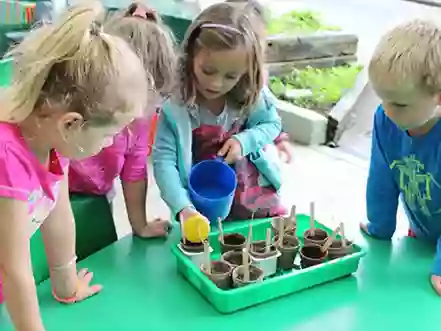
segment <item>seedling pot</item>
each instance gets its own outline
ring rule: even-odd
[[[264,278],[264,271],[258,267],[250,264],[249,269],[249,281],[247,282],[244,281],[244,271],[245,267],[241,266],[234,268],[232,275],[233,286],[236,288],[241,287],[260,282],[262,282]]]
[[[204,248],[202,243],[196,244],[183,244],[182,242],[178,244],[178,248],[182,251],[183,254],[190,258],[193,263],[199,268],[204,262]],[[210,254],[213,250],[210,246]]]
[[[242,251],[229,251],[221,255],[221,260],[226,262],[228,263],[234,268],[238,266],[243,265],[243,255]],[[249,260],[249,264],[253,263],[252,262],[252,260],[250,256],[248,254]]]
[[[266,241],[256,241],[251,244],[250,253],[252,259],[252,263],[256,266],[260,268],[264,271],[264,277],[268,277],[274,275],[277,270],[277,263],[278,259],[281,254],[274,245],[270,245],[270,249],[267,253],[266,248]]]
[[[223,242],[221,240],[220,244],[222,253],[225,253],[231,251],[240,251],[244,248],[246,243],[246,239],[242,234],[238,233],[230,233],[232,234],[228,234],[224,235]]]
[[[321,251],[321,247],[320,245],[312,244],[308,244],[303,247],[300,251],[301,261],[301,266],[302,268],[306,268],[320,264],[324,262],[328,255],[328,251],[324,252]]]
[[[274,218],[271,223],[271,228],[274,235],[275,236],[279,235],[280,223],[278,222],[283,222],[284,226],[284,232],[285,234],[294,236],[296,235],[297,225],[287,218]]]
[[[314,244],[322,246],[328,238],[328,233],[325,231],[321,229],[315,229],[314,231],[314,235],[312,235],[312,231],[310,229],[304,232],[304,245]]]
[[[280,243],[278,237],[274,240],[278,243],[277,247],[280,253],[278,260],[278,268],[286,270],[287,269],[292,269],[294,265],[294,261],[298,253],[300,247],[300,243],[297,237],[289,235],[285,235]]]
[[[211,271],[209,274],[205,269],[203,263],[201,266],[201,270],[218,288],[223,289],[228,289],[232,287],[232,277],[231,279],[233,267],[228,263],[224,261],[211,261]]]
[[[341,244],[343,243],[342,239],[337,239],[339,240],[335,240],[329,248],[328,250],[328,254],[330,259],[335,259],[351,254],[353,247],[353,243],[346,239],[345,238],[346,243],[346,247]]]

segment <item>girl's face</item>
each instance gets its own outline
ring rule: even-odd
[[[389,82],[383,80],[379,82],[372,82],[375,91],[382,101],[383,107],[386,114],[395,124],[403,130],[417,129],[425,124],[430,120],[437,116],[437,109],[439,105],[439,96],[430,94],[424,91],[420,88],[409,82],[404,81],[399,83]]]
[[[59,130],[54,131],[51,138],[53,142],[52,146],[62,155],[70,159],[76,160],[86,158],[94,155],[98,153],[104,148],[113,144],[113,137],[120,132],[134,120],[133,114],[125,113],[120,113],[116,114],[114,123],[104,126],[93,126],[84,124],[80,115],[76,113],[68,113],[58,120],[58,126]]]
[[[193,65],[197,91],[208,100],[216,99],[225,95],[233,89],[245,73],[248,65],[247,54],[243,47],[239,47],[229,50],[211,50],[204,48],[198,51],[193,60]]]

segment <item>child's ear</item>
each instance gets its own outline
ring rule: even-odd
[[[64,114],[61,120],[62,121],[62,125],[65,131],[70,132],[76,132],[80,130],[84,123],[84,119],[83,119],[82,115],[76,112],[71,112]]]
[[[441,93],[438,93],[437,98],[437,103],[440,107],[441,105]]]

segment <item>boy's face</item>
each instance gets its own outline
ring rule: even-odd
[[[415,129],[420,127],[425,124],[437,114],[437,108],[440,103],[440,96],[430,94],[411,82],[402,81],[397,84],[397,80],[392,79],[392,77],[386,78],[382,77],[382,79],[377,81],[373,79],[370,80],[375,91],[382,101],[383,107],[386,114],[397,126],[404,130]]]

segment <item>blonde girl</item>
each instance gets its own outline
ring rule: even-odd
[[[86,299],[100,291],[101,285],[90,285],[93,274],[86,269],[77,272],[75,249],[75,224],[69,200],[67,175],[68,169],[67,159],[80,159],[96,153],[112,142],[112,137],[126,126],[136,117],[143,115],[147,102],[146,92],[149,88],[142,63],[138,57],[122,39],[103,32],[100,25],[105,12],[99,2],[89,1],[87,5],[74,6],[61,16],[59,21],[35,30],[10,54],[15,60],[13,83],[1,96],[0,125],[0,211],[0,275],[7,307],[16,330],[24,331],[42,331],[44,327],[39,311],[36,289],[31,267],[29,239],[40,227],[47,253],[54,299],[64,303],[72,303]]]
[[[142,238],[162,237],[167,235],[170,221],[159,219],[147,222],[146,198],[148,185],[147,166],[147,158],[152,147],[155,127],[150,124],[157,119],[146,116],[136,120],[114,137],[113,144],[105,148],[98,154],[86,159],[71,162],[69,174],[69,189],[72,194],[80,194],[109,195],[112,191],[114,180],[119,177],[121,181],[129,220],[134,234]],[[147,72],[151,76],[155,89],[150,91],[145,91],[149,97],[148,114],[155,114],[161,101],[160,96],[169,94],[173,81],[175,69],[175,54],[173,38],[167,28],[163,26],[155,11],[138,3],[133,3],[123,13],[119,13],[107,21],[104,25],[104,31],[122,38],[129,44],[141,59]]]

